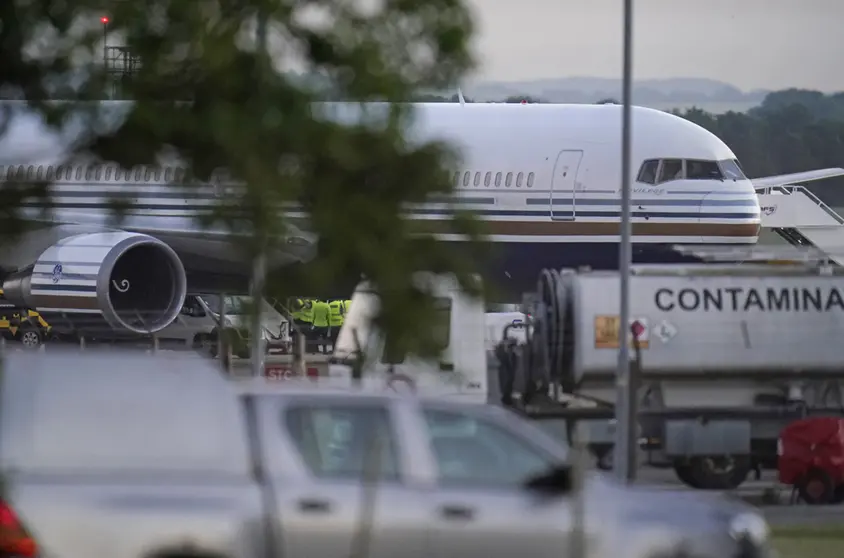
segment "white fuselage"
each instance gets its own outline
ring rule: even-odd
[[[451,197],[408,208],[409,217],[424,222],[422,229],[439,234],[455,208],[471,209],[484,221],[489,239],[499,247],[495,273],[533,275],[538,267],[613,267],[617,261],[621,206],[621,107],[612,105],[565,105],[457,104],[417,104],[416,119],[408,132],[413,140],[446,139],[462,154],[462,168],[452,170],[457,192]],[[761,209],[752,183],[741,172],[730,149],[712,133],[682,118],[656,110],[634,107],[632,122],[632,208],[634,259],[646,263],[671,261],[676,255],[665,247],[674,244],[752,244],[757,241]],[[205,187],[173,187],[184,171],[176,166],[138,167],[124,172],[115,165],[60,164],[67,158],[68,133],[50,132],[34,114],[22,112],[13,117],[7,134],[0,141],[0,175],[11,180],[50,181],[54,209],[49,217],[39,216],[39,201],[26,201],[30,217],[90,226],[113,226],[107,207],[109,197],[127,201],[128,211],[120,228],[148,233],[173,245],[177,252],[228,260],[239,255],[220,248],[225,242],[210,234],[199,235],[195,218],[238,185],[220,179]],[[354,117],[355,104],[325,104],[320,107],[342,118]],[[293,206],[284,211],[294,217],[299,216]],[[132,105],[113,103],[119,112]],[[441,233],[443,240],[460,240]]]

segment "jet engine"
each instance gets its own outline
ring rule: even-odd
[[[110,327],[137,333],[155,333],[170,324],[177,317],[184,303],[187,285],[184,267],[178,255],[166,244],[148,235],[117,231],[74,235],[63,239],[46,249],[35,261],[33,265],[6,278],[3,284],[5,298],[16,304],[50,314],[73,315],[83,314],[100,322],[105,321]]]

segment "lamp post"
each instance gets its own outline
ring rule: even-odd
[[[620,234],[619,267],[620,278],[619,345],[617,377],[616,420],[616,439],[614,451],[614,468],[619,480],[626,483],[635,479],[635,464],[630,460],[635,448],[636,418],[631,411],[634,407],[636,392],[630,377],[630,349],[628,340],[630,336],[630,280],[632,255],[631,196],[631,105],[632,83],[632,0],[623,0],[623,54],[622,107],[621,202],[622,208]]]

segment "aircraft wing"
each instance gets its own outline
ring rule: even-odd
[[[750,179],[755,188],[771,187],[798,184],[805,182],[814,181],[841,176],[844,176],[844,168],[828,168],[809,171]]]

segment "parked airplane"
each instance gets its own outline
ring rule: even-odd
[[[45,312],[88,313],[131,331],[155,331],[168,325],[178,313],[186,292],[210,292],[219,287],[216,280],[228,273],[245,280],[250,268],[220,230],[200,230],[194,219],[234,186],[221,172],[206,187],[178,187],[186,172],[177,165],[141,166],[122,171],[116,164],[65,163],[75,127],[70,124],[60,132],[52,131],[34,114],[15,104],[5,135],[0,140],[0,176],[10,181],[46,181],[52,184],[53,204],[49,216],[35,199],[24,201],[28,217],[37,225],[16,244],[0,253],[6,297]],[[621,107],[612,105],[419,104],[411,137],[450,140],[463,154],[463,168],[454,170],[455,196],[408,208],[409,217],[447,242],[461,240],[447,234],[444,227],[455,207],[473,209],[484,222],[494,250],[484,277],[506,291],[518,293],[532,286],[541,268],[583,266],[610,268],[617,266],[620,216]],[[675,244],[752,244],[757,242],[761,211],[753,185],[783,185],[844,175],[841,168],[748,180],[732,151],[719,138],[689,121],[661,111],[633,107],[632,154],[634,260],[638,263],[665,263],[690,261],[669,248]],[[288,239],[289,250],[272,256],[273,266],[290,265],[315,257],[315,237],[294,228]],[[129,202],[128,218],[116,229],[106,211],[109,196]],[[321,104],[333,118],[354,118],[355,104]],[[127,103],[109,103],[107,108],[118,116]],[[306,218],[290,209],[290,217]]]

